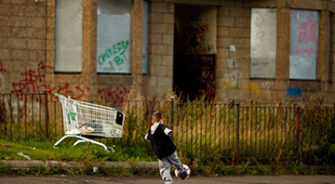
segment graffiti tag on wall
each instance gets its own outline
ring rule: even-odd
[[[250,94],[260,95],[262,91],[260,85],[256,83],[252,82],[247,82],[245,86],[247,91],[248,91],[249,95]]]
[[[300,86],[294,87],[288,86],[288,88],[287,92],[286,97],[301,97],[302,95],[302,88],[304,88]]]
[[[3,64],[1,60],[0,61],[0,92],[4,89],[5,85],[5,78],[2,73],[3,72],[7,72],[7,71],[3,66]]]
[[[40,61],[37,66],[37,70],[29,70],[21,73],[21,75],[23,79],[19,80],[19,82],[13,82],[12,84],[12,88],[13,88],[11,92],[13,94],[19,94],[40,93],[47,92],[50,96],[51,100],[57,99],[56,98],[53,93],[59,93],[65,96],[71,96],[71,98],[75,99],[79,99],[85,94],[85,90],[89,90],[89,87],[82,87],[79,85],[75,85],[74,87],[70,87],[70,86],[69,82],[63,85],[52,87],[48,84],[44,83],[45,79],[45,74],[43,73],[47,70],[52,70],[53,72],[53,67],[51,66],[45,65],[43,61]],[[77,94],[76,96],[74,95]]]
[[[184,37],[186,41],[186,42],[184,43],[189,45],[189,47],[185,47],[189,49],[189,50],[185,52],[196,53],[205,53],[211,51],[212,49],[208,43],[206,35],[208,34],[209,26],[209,24],[203,24],[201,25],[191,25],[185,28]]]
[[[316,71],[317,63],[318,47],[319,25],[319,12],[314,10],[291,10],[290,36],[290,79],[316,79],[317,74]]]
[[[125,88],[117,88],[119,87],[114,88],[110,87],[105,87],[107,88],[102,88],[98,89],[98,93],[100,100],[110,103],[112,105],[119,105],[126,100],[128,93],[129,95],[130,90],[124,87]]]
[[[261,85],[261,86],[264,90],[264,92],[269,98],[271,94],[271,93],[270,89],[273,84],[273,82],[267,81],[266,82],[262,82]]]
[[[128,61],[126,53],[127,49],[129,45],[129,40],[125,40],[127,41],[121,41],[116,43],[111,47],[113,48],[107,48],[104,53],[99,55],[98,58],[98,65],[104,65],[107,61],[108,63],[108,64],[112,70],[115,70],[115,66],[119,66]]]
[[[312,45],[308,46],[309,41],[310,42],[316,44],[317,42],[317,28],[314,15],[312,14],[308,16],[306,21],[299,24],[298,31],[299,31],[298,36],[298,43],[306,45],[306,47],[298,48],[296,48],[295,53],[297,55],[303,55],[308,56],[315,55],[316,51],[315,45]]]
[[[238,83],[237,79],[231,78],[222,78],[223,86],[225,88],[229,89],[233,89],[237,90],[238,88],[237,82]]]
[[[243,74],[238,70],[236,70],[237,67],[238,69],[240,65],[235,61],[237,61],[237,57],[234,57],[227,59],[227,62],[228,68],[233,70],[233,71],[225,73],[224,76],[224,78],[222,78],[223,86],[225,88],[230,89],[234,89],[235,93],[237,92],[239,84],[239,82],[242,78]],[[234,45],[230,45],[230,47],[229,47],[231,52],[235,52],[236,51],[236,47]]]
[[[245,85],[245,87],[249,94],[261,95],[261,93],[265,93],[268,97],[269,96],[271,95],[270,88],[273,84],[273,82],[264,82],[260,84],[252,82],[247,82]],[[226,89],[235,89],[235,92],[239,91],[238,90],[238,80],[233,78],[222,78],[223,86]]]
[[[307,21],[303,22],[299,25],[299,32],[300,30],[298,37],[298,41],[299,43],[303,43],[308,44],[306,43],[311,42],[316,43],[317,41],[317,28],[315,22],[315,18],[313,14],[312,14],[307,17]]]

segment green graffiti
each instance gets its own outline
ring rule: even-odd
[[[121,60],[119,56],[116,56],[114,60],[117,65],[120,65],[121,63],[120,64]]]
[[[111,67],[112,71],[113,69],[114,71],[113,62],[118,66],[122,64],[127,61],[126,52],[129,45],[129,40],[125,40],[127,41],[121,41],[116,43],[111,47],[113,48],[107,48],[103,54],[99,55],[98,59],[98,63],[99,65],[103,65],[107,60],[109,60],[108,63]]]
[[[114,70],[114,67],[112,62],[110,61],[108,62],[112,70]]]

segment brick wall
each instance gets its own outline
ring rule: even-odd
[[[242,101],[254,100],[269,101],[282,101],[288,99],[286,96],[289,85],[290,87],[302,86],[303,97],[300,99],[314,99],[321,96],[327,101],[332,103],[334,96],[333,84],[328,82],[333,76],[329,73],[329,67],[334,67],[329,59],[334,57],[334,51],[329,53],[329,25],[330,21],[335,22],[329,19],[329,7],[334,6],[331,2],[315,0],[302,1],[302,0],[279,0],[275,1],[249,1],[242,4],[238,1],[227,1],[220,3],[218,10],[218,45],[216,77],[216,94],[219,101],[241,100]],[[294,8],[309,9],[320,10],[320,19],[318,63],[318,72],[317,80],[308,81],[304,80],[289,80],[289,55],[290,39],[289,35],[290,29],[289,25],[290,19],[290,9]],[[249,79],[250,45],[250,12],[252,7],[263,8],[277,8],[277,47],[276,70],[276,78],[267,80],[265,79]],[[236,63],[236,67],[228,66],[228,61]],[[230,49],[229,46],[234,46],[236,51]],[[224,79],[228,76],[234,79]]]
[[[47,43],[46,38],[47,32],[46,25],[47,23],[45,18],[47,13],[46,3],[38,1],[12,0],[4,0],[0,2],[0,81],[0,93],[31,93],[38,92],[45,78],[45,70],[42,69],[45,64],[46,58],[46,47]]]
[[[154,96],[159,97],[163,97],[172,91],[173,73],[173,48],[174,18],[174,4],[170,3],[160,2],[151,2],[149,6],[149,38],[148,42],[149,46],[148,63],[148,76],[146,76],[146,86],[145,84],[146,95],[150,97]]]
[[[217,39],[217,51],[218,49],[216,68],[216,95],[218,100],[221,101],[229,99],[240,99],[244,95],[246,82],[248,81],[249,71],[249,64],[250,36],[250,19],[251,11],[249,7],[236,7],[236,4],[232,2],[226,2],[228,4],[218,7],[217,24],[218,28]],[[228,65],[230,61],[232,64]]]
[[[46,91],[52,94],[56,92],[64,93],[80,99],[95,100],[113,100],[121,95],[122,100],[127,98],[140,99],[147,97],[165,97],[173,91],[173,49],[175,4],[180,3],[194,5],[209,5],[217,7],[217,25],[216,82],[216,95],[218,101],[261,99],[265,101],[272,101],[285,100],[288,87],[303,86],[303,99],[308,99],[322,94],[329,102],[333,102],[335,89],[334,43],[335,17],[330,15],[335,11],[335,2],[330,0],[252,0],[248,1],[238,0],[215,0],[211,1],[199,0],[149,0],[148,74],[142,75],[142,32],[143,0],[134,0],[131,9],[131,71],[130,75],[102,74],[96,74],[96,33],[97,17],[96,12],[97,0],[83,0],[82,73],[54,73],[55,51],[55,0],[0,0],[0,93],[11,93],[16,94],[40,92]],[[317,81],[289,80],[289,48],[290,44],[289,33],[290,12],[292,8],[320,10],[320,17],[318,71]],[[249,79],[250,46],[251,7],[277,9],[277,38],[276,79]],[[236,80],[226,80],[227,76],[235,76]]]
[[[0,93],[24,94],[25,93],[40,93],[45,91],[49,93],[50,100],[55,100],[54,93],[57,92],[76,99],[91,100],[120,101],[130,98],[137,98],[143,96],[143,84],[141,63],[142,63],[141,49],[142,45],[142,10],[143,0],[134,0],[131,11],[132,19],[131,32],[132,36],[131,43],[131,72],[129,75],[97,74],[96,69],[96,55],[97,1],[93,0],[82,0],[82,20],[83,24],[82,29],[82,72],[78,73],[54,73],[55,51],[55,20],[56,0],[1,0],[0,5]]]

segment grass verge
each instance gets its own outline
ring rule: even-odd
[[[157,161],[155,157],[145,153],[139,148],[129,149],[124,149],[116,147],[116,152],[106,152],[102,147],[91,144],[81,144],[73,148],[71,141],[65,142],[57,148],[54,148],[52,143],[37,141],[18,142],[16,143],[5,140],[0,140],[0,160],[27,160],[27,157],[32,160],[78,161],[86,163],[83,167],[63,168],[51,168],[47,167],[36,169],[9,169],[0,164],[0,175],[10,175],[14,174],[23,175],[51,175],[55,174],[78,175],[97,175],[110,176],[159,175],[158,169],[127,169],[120,167],[100,167],[94,168],[91,163],[94,162],[105,162],[110,161],[136,163],[134,162]],[[335,174],[335,166],[330,164],[326,164],[315,166],[310,166],[295,162],[288,162],[284,165],[277,164],[275,165],[264,165],[257,163],[250,164],[246,162],[236,166],[232,165],[226,165],[226,163],[215,160],[211,161],[204,161],[198,160],[190,164],[192,171],[192,175],[218,176],[229,175],[269,175],[292,174],[301,174],[305,175],[322,174]]]

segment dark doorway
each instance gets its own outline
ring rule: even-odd
[[[215,96],[215,55],[181,55],[175,56],[174,69],[174,77],[173,79],[174,89],[178,96],[182,97],[183,100],[190,99],[188,100],[193,100],[197,98],[205,97],[207,101],[208,100],[213,100]]]
[[[192,100],[203,97],[207,100],[213,100],[215,97],[215,81],[216,35],[216,8],[210,7],[177,5],[175,8],[175,25],[174,48],[174,66],[173,87],[176,94],[184,100]]]

